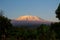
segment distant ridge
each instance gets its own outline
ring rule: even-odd
[[[47,24],[48,25],[52,23],[41,18],[40,17],[27,15],[28,16],[21,16],[17,18],[16,19],[11,21],[11,23],[15,26],[28,25],[34,25]]]

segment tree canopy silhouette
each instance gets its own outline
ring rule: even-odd
[[[51,29],[50,27],[51,34],[53,31],[55,35],[55,39],[60,40],[60,22],[56,22],[51,24]],[[60,3],[59,5],[55,12],[56,14],[56,19],[57,17],[60,21]]]
[[[60,3],[59,5],[55,12],[56,14],[56,19],[57,17],[60,21]]]
[[[2,15],[0,15],[0,16],[0,39],[2,35],[5,35],[5,37],[7,33],[8,35],[7,30],[9,30],[12,26],[11,22],[10,24],[10,19],[9,19],[6,17]],[[0,11],[0,14],[2,14],[4,12]]]

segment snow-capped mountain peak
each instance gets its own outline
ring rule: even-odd
[[[15,20],[22,21],[42,21],[44,20],[36,16],[32,16],[28,15],[26,16],[21,16],[15,19]]]

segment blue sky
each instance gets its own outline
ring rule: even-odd
[[[4,15],[11,19],[14,19],[19,17],[20,16],[27,15],[38,16],[46,20],[53,21],[57,21],[59,20],[55,18],[56,14],[55,16],[55,11],[57,8],[60,2],[60,0],[0,0],[0,9],[2,9],[3,10],[5,14]]]

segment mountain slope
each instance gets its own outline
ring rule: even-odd
[[[35,25],[46,24],[50,24],[50,22],[42,19],[43,18],[40,18],[36,16],[21,16],[17,18],[16,19],[11,21],[12,24],[16,26],[27,25]]]

